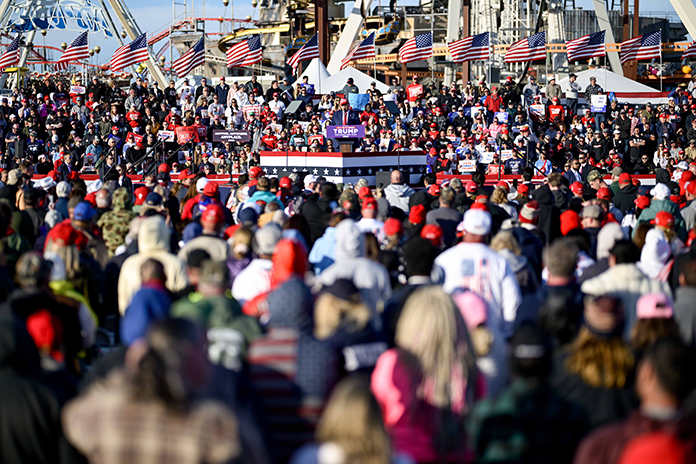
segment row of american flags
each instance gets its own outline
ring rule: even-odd
[[[486,32],[448,43],[448,49],[454,63],[489,59],[491,51],[490,33]],[[661,30],[651,33],[647,33],[620,43],[621,62],[659,58],[661,54]],[[513,43],[505,54],[505,63],[532,61],[546,58],[546,32],[539,32]],[[565,42],[569,62],[606,56],[605,30]],[[228,68],[254,65],[262,60],[261,35],[250,35],[227,50],[226,59]],[[147,61],[149,56],[147,38],[145,32],[130,43],[117,48],[110,61],[110,67],[114,72]],[[399,58],[402,63],[428,59],[433,56],[433,39],[431,31],[408,39],[399,50]],[[203,65],[205,58],[205,44],[203,36],[187,51],[172,63],[172,68],[180,78],[185,76],[197,66]],[[88,39],[87,32],[82,32],[69,46],[55,65],[57,69],[66,69],[69,63],[89,58]],[[376,57],[375,33],[373,32],[346,55],[341,64],[341,69],[347,67],[351,61]],[[287,62],[295,72],[300,62],[319,57],[318,37],[315,33]],[[0,70],[19,64],[21,36],[19,34],[8,46],[0,58]],[[696,40],[682,53],[682,59],[696,57]]]

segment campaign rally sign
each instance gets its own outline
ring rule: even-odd
[[[72,85],[70,88],[70,94],[85,94],[86,90],[84,86],[80,86]]]
[[[157,138],[166,142],[169,142],[174,141],[175,135],[174,131],[163,130],[159,130],[157,134]]]
[[[607,95],[591,95],[591,112],[596,113],[602,113],[606,111],[607,105]]]
[[[506,112],[495,112],[494,115],[495,118],[497,118],[499,123],[504,123],[504,124],[508,123],[508,118],[509,114]]]
[[[493,156],[496,154],[493,152],[484,152],[481,156],[481,163],[484,164],[488,164],[492,163],[493,159]]]
[[[532,104],[534,105],[530,105],[529,109],[531,114],[537,116],[544,116],[545,114],[545,105],[541,104]]]
[[[250,135],[249,131],[239,130],[213,130],[213,142],[246,142],[250,141]]]
[[[505,150],[501,150],[501,161],[507,161],[507,160],[512,158],[513,156],[513,150],[507,149]]]
[[[476,160],[460,160],[459,163],[459,171],[462,172],[472,172],[476,171],[477,164]]]
[[[352,125],[338,126],[329,125],[327,128],[327,137],[334,139],[357,138],[363,138],[365,135],[365,127],[362,125]]]
[[[180,126],[182,127],[177,127],[175,132],[177,139],[177,143],[184,144],[192,141],[195,142],[199,142],[197,128],[194,126]]]

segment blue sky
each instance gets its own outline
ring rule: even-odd
[[[170,24],[172,19],[172,2],[167,0],[151,0],[143,1],[125,0],[128,6],[142,31],[148,31],[148,37]],[[102,51],[98,58],[100,64],[107,62],[119,44],[116,38],[106,39],[102,33],[90,34],[90,48],[99,45]],[[641,0],[640,7],[643,12],[660,12],[675,13],[670,2],[663,0]],[[216,18],[220,16],[229,17],[232,5],[225,8],[221,0],[209,1],[205,5],[205,17]],[[230,0],[234,5],[234,14],[237,19],[242,19],[249,15],[253,15],[256,19],[258,15],[251,6],[251,0]],[[64,41],[69,43],[77,36],[78,32],[57,32],[49,31],[46,37],[46,44],[57,45]],[[576,6],[586,9],[593,9],[592,0],[576,0]],[[196,0],[195,5],[196,16],[201,17],[203,13],[203,0]],[[208,31],[219,32],[219,22],[207,22]],[[155,53],[166,43],[162,41],[154,46]],[[36,43],[43,44],[43,38],[37,34]],[[406,4],[415,4],[415,0],[408,0]],[[349,2],[346,2],[346,11],[349,11]],[[169,61],[169,52],[164,54]],[[373,0],[373,6],[377,4],[377,0]],[[386,5],[387,1],[383,0],[381,4]],[[93,63],[97,62],[96,54]]]

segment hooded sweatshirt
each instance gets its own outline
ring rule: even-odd
[[[153,216],[142,221],[138,235],[139,252],[125,260],[121,270],[118,285],[119,310],[122,315],[129,306],[133,296],[141,286],[140,270],[143,263],[150,258],[158,260],[164,267],[166,278],[166,286],[173,294],[182,290],[188,285],[184,262],[170,252],[170,230],[161,216]]]
[[[394,207],[397,207],[407,213],[409,212],[409,197],[416,192],[410,187],[403,184],[390,184],[384,189],[384,193],[389,204]]]
[[[685,241],[687,236],[687,232],[684,220],[680,212],[679,207],[677,204],[668,199],[661,200],[653,199],[648,207],[642,211],[638,219],[638,222],[645,222],[654,219],[657,213],[661,211],[666,211],[673,215],[675,222],[674,230],[675,230],[681,240]]]
[[[0,318],[0,463],[30,463],[34,464],[75,462],[77,453],[67,443],[63,435],[61,426],[60,401],[42,380],[42,376],[39,366],[39,355],[33,341],[23,324],[8,312],[1,312]]]
[[[391,297],[392,291],[388,270],[382,265],[365,257],[366,249],[364,236],[357,227],[355,221],[347,219],[340,222],[336,227],[336,262],[322,272],[319,279],[323,285],[330,285],[339,279],[346,279],[351,281],[360,291],[364,302],[373,312],[375,316],[374,320],[378,327],[382,325],[377,315],[378,304]]]

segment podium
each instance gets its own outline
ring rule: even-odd
[[[353,152],[353,147],[356,139],[334,139],[337,141],[339,150],[342,153],[349,153]]]

